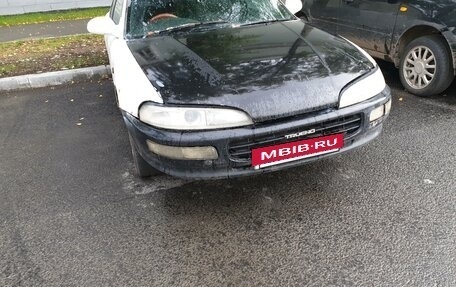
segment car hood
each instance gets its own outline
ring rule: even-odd
[[[330,35],[298,20],[268,24],[239,27],[228,27],[190,33],[177,33],[172,35],[129,41],[128,45],[133,55],[153,86],[159,91],[165,104],[189,105],[225,106],[243,110],[249,114],[255,122],[265,121],[320,110],[337,107],[341,89],[350,82],[371,70],[374,65],[354,47],[341,39]]]

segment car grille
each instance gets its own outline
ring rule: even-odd
[[[362,124],[362,118],[361,114],[357,114],[319,123],[283,131],[273,134],[256,138],[246,139],[243,141],[230,143],[229,148],[230,160],[235,163],[235,167],[250,165],[251,159],[251,150],[255,148],[274,145],[289,142],[305,139],[334,134],[344,133],[344,140],[346,142],[356,135]],[[296,133],[312,129],[316,129],[315,133],[291,139],[286,139],[285,135]]]

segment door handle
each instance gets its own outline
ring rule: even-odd
[[[353,3],[355,1],[353,0],[343,0],[344,3],[349,4]]]

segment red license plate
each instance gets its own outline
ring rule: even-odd
[[[258,168],[262,168],[274,165],[297,160],[306,158],[338,151],[344,146],[344,138],[343,134],[335,134],[333,135],[325,136],[282,144],[260,148],[252,149],[252,166]]]

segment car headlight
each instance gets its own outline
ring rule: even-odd
[[[252,119],[244,112],[232,109],[216,108],[173,107],[156,105],[152,103],[145,103],[140,107],[139,114],[139,118],[141,121],[153,126],[160,128],[176,130],[201,130],[227,128],[245,126],[253,124]]]
[[[369,99],[379,94],[385,89],[386,85],[381,69],[377,67],[375,71],[367,76],[361,78],[360,80],[356,81],[343,90],[340,98],[339,107],[340,108],[346,107]]]

